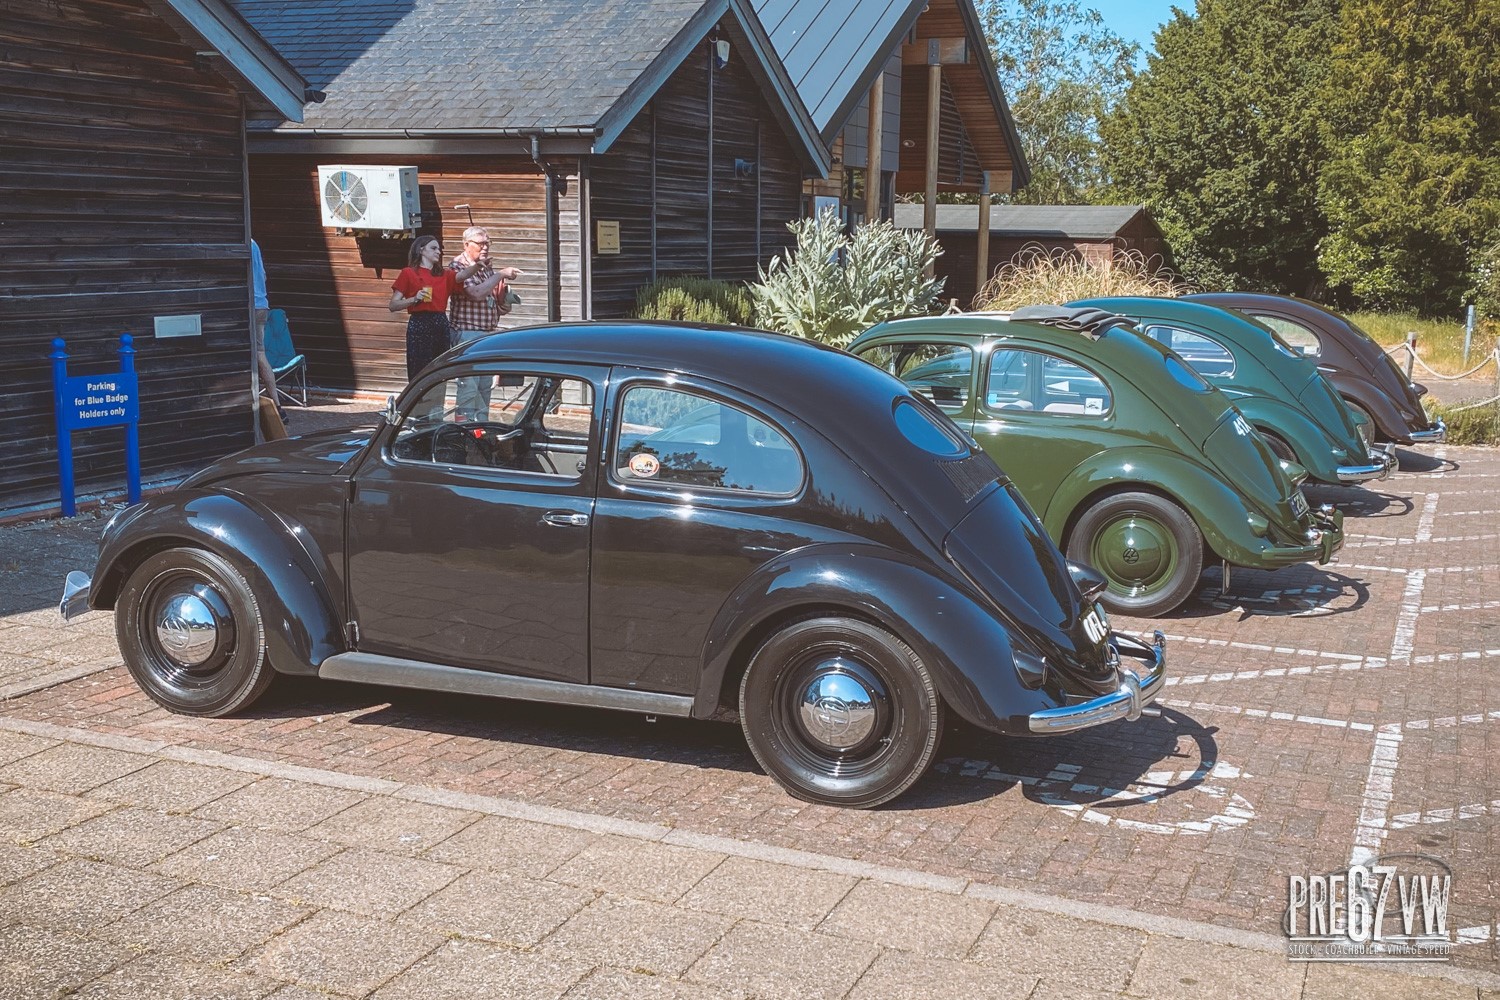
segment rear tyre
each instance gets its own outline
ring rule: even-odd
[[[1204,540],[1192,517],[1176,503],[1154,494],[1139,492],[1113,494],[1098,501],[1078,519],[1068,539],[1067,558],[1092,566],[1105,576],[1109,585],[1100,598],[1109,611],[1141,617],[1153,617],[1168,613],[1182,604],[1192,594],[1204,563]]]
[[[1260,429],[1261,434],[1267,443],[1275,457],[1283,461],[1300,464],[1294,451],[1288,443],[1280,436],[1272,432]]]
[[[774,634],[754,653],[740,686],[739,713],[748,745],[761,767],[792,795],[811,802],[857,808],[871,808],[901,795],[927,771],[936,753],[944,723],[944,708],[928,669],[909,646],[881,628],[856,619],[825,617],[795,623]]]
[[[176,713],[220,717],[247,707],[264,693],[275,676],[265,653],[264,631],[258,605],[247,581],[225,558],[198,548],[174,548],[150,556],[131,573],[117,600],[115,621],[118,641],[130,674],[152,699]]]

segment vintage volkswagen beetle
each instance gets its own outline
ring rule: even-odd
[[[1304,299],[1266,293],[1230,292],[1189,295],[1186,299],[1241,312],[1275,330],[1282,340],[1315,362],[1351,411],[1367,420],[1360,428],[1368,443],[1389,442],[1398,444],[1437,443],[1445,440],[1445,422],[1430,418],[1420,401],[1427,388],[1410,380],[1388,353],[1347,317]]]
[[[813,801],[868,808],[901,794],[930,766],[949,709],[972,724],[1007,735],[1062,732],[1142,715],[1164,683],[1164,645],[1112,635],[1093,598],[1104,581],[1067,563],[1002,471],[936,408],[888,375],[844,353],[778,334],[661,324],[578,325],[523,329],[458,346],[421,373],[373,432],[317,434],[250,448],[196,473],[179,488],[122,511],[106,525],[93,578],[70,574],[62,608],[115,608],[117,636],[129,670],[152,699],[177,712],[218,717],[249,705],[281,673],[700,718],[737,713],[755,758],[793,794]],[[469,420],[456,404],[459,384],[491,396],[483,419]]]
[[[1071,305],[1103,309],[1134,318],[1145,335],[1171,347],[1202,375],[1225,392],[1254,427],[1264,435],[1277,457],[1303,466],[1313,480],[1328,484],[1352,484],[1386,478],[1397,464],[1393,455],[1370,448],[1358,428],[1358,421],[1314,363],[1277,338],[1275,332],[1245,315],[1196,302],[1154,297],[1119,297],[1079,301]]]
[[[1111,610],[1145,617],[1166,614],[1190,597],[1206,562],[1271,569],[1311,560],[1326,562],[1343,545],[1342,514],[1330,508],[1311,510],[1297,483],[1239,415],[1229,400],[1164,347],[1135,333],[1123,318],[1098,311],[1036,307],[1005,316],[984,313],[891,321],[859,336],[848,349],[927,395],[1004,466],[1070,560],[1097,568],[1109,581],[1101,600]]]

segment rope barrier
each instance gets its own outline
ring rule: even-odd
[[[1389,355],[1393,355],[1398,351],[1406,351],[1413,362],[1423,370],[1428,376],[1445,381],[1455,381],[1469,378],[1492,363],[1497,364],[1497,385],[1500,385],[1500,344],[1470,371],[1457,375],[1446,375],[1436,372],[1418,356],[1409,343],[1400,343],[1384,352]],[[1461,406],[1445,408],[1447,413],[1457,413],[1489,406],[1500,403],[1500,392],[1490,398]]]

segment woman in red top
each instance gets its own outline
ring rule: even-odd
[[[409,265],[400,272],[392,286],[393,294],[388,308],[392,313],[405,308],[409,315],[406,338],[408,380],[412,379],[435,358],[450,347],[450,332],[447,314],[448,297],[460,291],[464,282],[480,269],[480,262],[462,271],[442,268],[442,247],[436,237],[428,235],[416,238],[409,251]]]

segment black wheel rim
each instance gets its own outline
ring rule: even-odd
[[[772,709],[772,724],[796,764],[827,779],[855,779],[882,767],[892,752],[892,737],[901,713],[890,693],[892,687],[875,659],[862,650],[841,641],[817,644],[801,652],[782,674],[775,693]]]
[[[197,572],[173,568],[156,575],[143,590],[136,624],[145,658],[145,666],[159,685],[170,690],[191,691],[206,688],[218,682],[234,660],[238,638],[233,612],[216,582]]]

